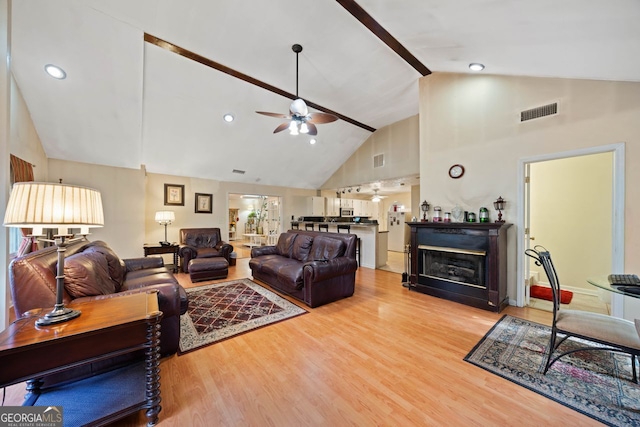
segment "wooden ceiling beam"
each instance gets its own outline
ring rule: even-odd
[[[341,5],[374,34],[423,76],[431,74],[431,71],[414,56],[396,39],[360,6],[353,0],[335,0]]]
[[[144,32],[144,41],[199,63],[208,67],[219,71],[274,93],[292,100],[297,99],[296,95],[283,90],[214,61],[162,39]],[[375,132],[376,129],[351,118],[307,100],[303,98],[307,105],[315,109],[335,116],[344,121],[371,132]]]

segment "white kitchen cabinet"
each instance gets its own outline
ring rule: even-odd
[[[353,199],[349,199],[341,198],[340,201],[340,207],[343,208],[351,208],[355,207],[353,205],[354,200]]]
[[[307,198],[307,204],[306,211],[308,216],[325,216],[325,197],[314,196]]]
[[[326,204],[325,215],[331,217],[336,217],[340,216],[340,199],[335,197],[327,197],[326,200]]]

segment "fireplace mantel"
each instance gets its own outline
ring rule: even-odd
[[[508,304],[507,287],[507,229],[512,225],[507,223],[456,223],[434,222],[410,222],[411,236],[411,267],[409,289],[488,310],[499,312]]]

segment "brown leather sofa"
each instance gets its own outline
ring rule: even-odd
[[[301,300],[312,308],[354,295],[355,285],[355,274],[358,267],[355,254],[357,236],[353,234],[344,234],[295,230],[280,234],[277,245],[252,248],[249,265],[252,271],[253,278],[262,281],[277,290]]]
[[[74,300],[85,301],[104,299],[132,293],[145,292],[149,289],[158,289],[159,308],[162,312],[160,350],[162,355],[170,355],[178,350],[180,335],[180,315],[186,312],[188,305],[188,296],[173,275],[163,264],[163,259],[159,257],[139,258],[121,260],[107,244],[101,241],[90,242],[84,240],[68,244],[65,253],[65,287],[63,300],[66,305]],[[53,308],[56,300],[56,280],[57,258],[56,247],[49,247],[15,259],[10,263],[9,270],[10,286],[14,308],[17,318],[35,308]]]
[[[180,244],[179,255],[182,259],[182,266],[183,272],[188,273],[188,266],[191,259],[201,258],[224,257],[229,263],[231,254],[233,251],[233,246],[222,240],[221,235],[220,228],[185,228],[180,230]]]

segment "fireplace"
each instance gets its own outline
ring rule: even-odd
[[[506,230],[511,224],[475,223],[420,223],[409,223],[411,230],[411,264],[410,288],[421,292],[493,311],[499,311],[507,305],[508,301],[506,290]]]
[[[418,245],[418,251],[420,269],[417,273],[422,277],[447,281],[452,283],[484,289],[486,289],[485,280],[485,263],[486,251],[464,250],[453,248],[422,245]]]

